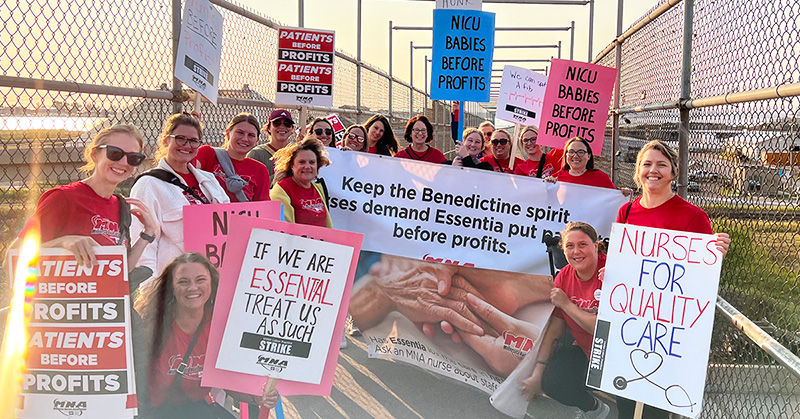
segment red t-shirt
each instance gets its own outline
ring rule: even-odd
[[[441,151],[433,147],[429,146],[427,150],[421,154],[414,151],[410,146],[405,149],[397,153],[394,157],[425,161],[438,164],[444,163],[447,159]]]
[[[514,174],[519,175],[542,178],[547,177],[560,170],[561,161],[556,152],[557,150],[554,150],[542,156],[544,160],[541,176],[537,176],[538,169],[541,161],[525,160],[514,166]]]
[[[368,147],[367,152],[371,154],[377,154],[377,144],[376,146],[372,146]]]
[[[148,382],[152,407],[157,408],[166,402],[177,373],[177,369],[183,360],[193,335],[185,332],[173,321],[160,357],[156,360],[156,365],[152,365]],[[186,397],[195,401],[203,399],[211,389],[200,385],[210,329],[210,322],[205,322],[205,326],[200,333],[193,349],[181,382],[182,391],[173,391],[172,404],[183,404],[187,402]]]
[[[558,181],[578,184],[615,189],[615,186],[607,174],[600,170],[588,170],[580,176],[574,176],[570,174],[568,170],[562,170],[553,175]]]
[[[265,165],[258,161],[247,157],[243,160],[238,160],[231,158],[232,165],[235,173],[241,177],[247,183],[242,190],[249,201],[265,201],[270,199],[269,194],[270,182],[269,173]],[[234,193],[228,192],[225,184],[226,176],[218,160],[214,148],[208,145],[203,145],[198,150],[196,160],[200,163],[202,170],[213,173],[222,187],[226,192],[232,202],[238,202]]]
[[[495,172],[500,172],[504,173],[513,174],[513,170],[509,168],[510,163],[510,159],[497,159],[494,155],[484,156],[484,157],[479,160],[482,162],[486,162],[490,164]],[[523,160],[515,157],[514,167],[517,167]]]
[[[675,194],[672,198],[657,207],[649,209],[644,207],[640,204],[641,197],[637,198],[631,203],[626,203],[619,209],[616,222],[642,226],[706,234],[713,234],[713,232],[709,218],[706,212],[700,208],[688,202],[679,196]],[[627,210],[630,204],[630,212]]]
[[[289,197],[295,214],[295,223],[320,226],[325,228],[327,216],[327,211],[322,198],[317,190],[313,185],[309,188],[304,188],[297,184],[290,176],[278,182]]]
[[[598,277],[597,272],[593,275],[591,279],[585,282],[580,280],[572,266],[567,265],[559,272],[554,281],[555,287],[560,288],[569,297],[571,302],[575,304],[584,311],[594,314],[598,312],[602,282]],[[559,308],[555,308],[553,314],[565,321],[575,339],[575,345],[579,346],[585,352],[588,358],[591,348],[593,336]],[[597,269],[604,267],[606,262],[606,255],[599,253]]]
[[[176,172],[184,181],[187,186],[196,194],[200,197],[205,198],[207,202],[210,202],[199,187],[199,183],[196,178],[192,173],[184,173]],[[190,205],[204,204],[199,200],[186,191],[182,191],[183,195],[188,201]]]
[[[28,221],[19,235],[21,239],[27,231],[38,223],[41,233],[41,242],[46,242],[63,236],[70,235],[91,236],[100,246],[116,245],[120,235],[119,228],[119,218],[120,204],[118,198],[113,195],[109,198],[104,198],[100,196],[87,184],[83,182],[74,182],[67,185],[61,186],[48,190],[40,197],[34,214]]]

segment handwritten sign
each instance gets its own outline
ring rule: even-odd
[[[130,323],[130,305],[127,272],[126,249],[121,246],[94,247],[99,264],[88,268],[78,264],[73,254],[65,249],[41,249],[38,268],[38,276],[33,292],[33,302],[28,334],[26,369],[22,380],[21,403],[16,418],[30,418],[79,416],[83,418],[132,417],[136,414]],[[11,267],[16,263],[16,249],[10,251]]]
[[[234,217],[252,217],[278,220],[282,218],[281,203],[276,201],[260,201],[256,202],[230,203],[203,205],[187,205],[183,207],[184,221],[184,235],[185,251],[190,252],[197,252],[206,256],[215,267],[221,268],[226,252],[227,241],[229,236],[229,220]]]
[[[587,381],[588,386],[689,417],[698,417],[701,409],[722,257],[715,245],[716,236],[620,224],[613,224],[601,298]]]
[[[436,9],[452,9],[475,10],[482,11],[482,0],[436,0]]]
[[[566,141],[572,137],[579,136],[587,140],[591,145],[593,155],[601,155],[610,100],[617,69],[613,68],[576,61],[553,59],[544,101],[542,122],[539,128],[538,144],[562,149]]]
[[[490,100],[490,84],[492,60],[494,45],[495,14],[481,11],[437,9],[433,11],[433,45],[432,74],[430,95],[433,100],[457,100],[486,102]]]
[[[214,8],[208,0],[186,0],[184,9],[174,74],[182,82],[202,95],[212,103],[216,104],[218,95],[222,38],[222,31],[223,19],[221,13]]]
[[[334,70],[335,36],[333,31],[313,29],[282,27],[279,31],[277,77],[276,104],[286,105],[319,106],[332,107]]]
[[[496,114],[496,118],[523,125],[534,125],[538,127],[540,123],[545,92],[547,84],[547,77],[532,70],[514,66],[505,66],[503,73]]]
[[[282,395],[302,394],[329,395],[337,362],[338,347],[343,330],[361,239],[359,234],[319,227],[246,217],[236,217],[230,220],[230,236],[238,238],[228,243],[228,257],[231,262],[224,265],[220,273],[222,277],[235,277],[239,280],[221,282],[218,291],[202,382],[203,386],[218,387],[253,394],[261,394],[265,376],[281,378],[278,388]]]

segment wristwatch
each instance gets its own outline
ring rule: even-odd
[[[149,235],[142,231],[139,236],[142,239],[148,242],[149,243],[153,243],[156,237],[153,235]]]

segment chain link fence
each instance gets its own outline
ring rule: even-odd
[[[680,170],[686,174],[687,199],[709,212],[715,230],[731,234],[732,246],[723,266],[712,345],[702,418],[800,418],[800,387],[796,356],[800,355],[800,212],[800,140],[797,123],[800,101],[796,95],[774,94],[779,86],[798,92],[800,47],[800,2],[794,0],[670,1],[653,8],[658,17],[626,36],[621,44],[619,123],[616,154],[612,154],[612,129],[607,130],[601,167],[610,172],[614,155],[617,185],[635,188],[633,174],[636,155],[642,145],[656,138],[678,148],[680,144],[681,104],[689,110],[688,161]],[[691,100],[681,101],[681,88],[684,18],[687,7],[693,12],[690,79]],[[601,65],[616,67],[616,53],[613,43],[595,61]],[[768,355],[766,348],[780,356]]]

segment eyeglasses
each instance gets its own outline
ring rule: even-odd
[[[493,135],[493,131],[488,132],[484,133],[484,136],[487,137],[491,137]]]
[[[272,121],[272,125],[277,127],[282,125],[286,127],[290,127],[294,126],[294,122],[288,119],[278,119]]]
[[[190,148],[195,149],[199,148],[202,142],[199,138],[188,138],[182,135],[168,135],[168,137],[173,137],[177,145],[183,147],[189,144]]]
[[[363,142],[365,137],[356,135],[357,134],[349,133],[346,137],[350,140],[356,141]]]
[[[333,130],[331,129],[325,128],[327,129],[315,129],[314,132],[317,136],[323,135],[323,133],[328,136],[332,135],[333,134]]]
[[[505,145],[510,141],[507,139],[493,139],[495,140],[491,140],[491,144],[496,146],[497,145]]]
[[[576,155],[580,157],[583,157],[588,154],[586,150],[568,150],[567,153],[568,156],[574,156]]]
[[[528,143],[536,144],[537,141],[537,137],[532,137],[530,138],[523,138],[522,141],[523,144],[530,144]]]
[[[101,145],[96,148],[106,150],[106,156],[109,160],[114,161],[120,161],[123,157],[127,157],[127,164],[134,167],[139,166],[146,158],[145,154],[138,152],[126,152],[120,148],[115,146],[109,145]]]
[[[412,132],[415,133],[423,133],[427,134],[427,129],[412,129]]]

